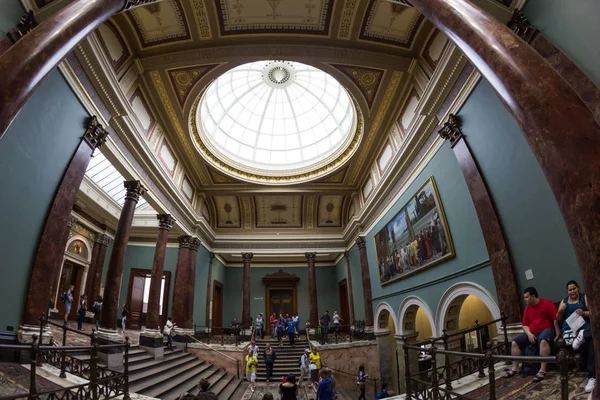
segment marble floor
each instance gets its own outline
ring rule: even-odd
[[[90,342],[88,337],[69,331],[67,334],[67,346],[89,346]],[[53,325],[49,325],[49,328],[53,335],[53,341],[62,346],[62,337],[63,333],[61,328]],[[131,345],[137,345],[139,342],[139,338],[140,330],[126,330],[125,334],[130,340]],[[95,328],[95,324],[84,323],[81,332],[89,335],[92,333],[92,329]],[[68,328],[77,329],[77,321],[68,321]],[[50,319],[50,321],[62,325],[63,320],[57,319]],[[119,328],[119,333],[122,333]]]

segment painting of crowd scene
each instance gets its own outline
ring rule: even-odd
[[[399,212],[375,236],[375,242],[380,280],[381,284],[384,285],[412,274],[454,256],[454,250],[443,209],[433,177],[430,177],[427,181]]]

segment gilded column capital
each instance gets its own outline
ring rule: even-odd
[[[94,242],[100,244],[107,246],[110,242],[110,240],[111,240],[109,236],[103,233],[97,233],[95,238]]]
[[[358,236],[355,242],[357,245],[359,249],[365,249],[366,247],[366,241],[364,236]]]
[[[125,181],[124,184],[126,191],[125,199],[129,199],[133,200],[137,203],[141,195],[142,197],[147,191],[139,180],[134,180],[132,181]]]
[[[188,235],[182,235],[178,237],[179,246],[180,250],[182,248],[189,248],[191,247],[192,237]]]
[[[101,125],[96,116],[91,116],[86,122],[86,130],[84,134],[83,139],[89,144],[92,149],[100,148],[106,141],[108,135],[108,131]]]
[[[253,257],[253,253],[249,252],[246,252],[241,254],[243,259],[244,263],[249,262],[250,262]]]
[[[78,218],[72,215],[69,217],[69,221],[67,223],[68,228],[71,228],[79,221]]]
[[[201,244],[201,241],[197,238],[192,238],[191,242],[190,243],[190,249],[194,251],[198,251],[199,248]]]
[[[169,214],[159,214],[158,213],[157,218],[159,222],[159,229],[164,229],[168,231],[171,229],[176,220]]]
[[[526,16],[522,10],[515,8],[511,18],[506,25],[517,35],[527,42],[527,43],[531,42],[538,30],[531,24]]]
[[[309,263],[313,262],[314,264],[316,257],[317,252],[306,252],[305,255],[306,258]]]
[[[442,127],[438,132],[439,136],[446,140],[450,142],[450,143],[453,148],[463,136],[461,128],[461,121],[459,117],[453,114],[449,114],[448,120],[444,123]]]

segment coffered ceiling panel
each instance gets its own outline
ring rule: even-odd
[[[371,108],[377,94],[383,76],[386,70],[356,66],[335,64],[330,64],[334,67],[339,70],[351,79],[360,89],[368,104],[369,108]]]
[[[255,196],[256,220],[256,228],[274,228],[278,229],[285,228],[302,228],[302,208],[303,196],[279,195],[281,196]]]
[[[237,196],[215,196],[213,198],[217,214],[217,228],[241,228],[240,207]]]
[[[318,227],[341,227],[341,212],[344,196],[337,196],[320,196],[319,200],[318,211]]]
[[[333,0],[215,0],[220,23],[221,35],[260,33],[291,33],[328,35],[333,5]]]
[[[417,31],[424,19],[424,18],[415,8],[391,3],[385,0],[371,0],[361,29],[360,39],[371,41],[401,46],[401,47],[410,48]]]
[[[141,41],[142,47],[144,47],[190,39],[189,29],[187,23],[180,0],[165,0],[160,2],[151,4],[133,9],[127,13]]]

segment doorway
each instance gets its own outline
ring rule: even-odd
[[[213,289],[212,312],[212,329],[213,333],[218,335],[223,333],[223,284],[213,279]]]
[[[75,289],[73,295],[73,301],[68,319],[73,321],[77,320],[77,311],[79,307],[79,297],[75,294],[81,292],[81,287],[82,279],[85,268],[84,266],[77,264],[70,260],[65,260],[63,266],[60,278],[59,287],[59,292],[58,301],[56,306],[59,311],[59,315],[64,315],[65,311],[65,305],[60,301],[60,297],[64,292],[68,291],[70,285],[74,285]]]
[[[340,331],[348,334],[349,330],[348,327],[355,321],[350,321],[349,311],[348,292],[347,280],[344,279],[338,283],[338,299],[340,306],[339,315],[342,320],[341,324],[342,326]]]
[[[141,329],[145,326],[146,320],[150,286],[151,280],[151,270],[141,269],[132,269],[130,275],[127,300],[127,304],[129,308],[129,313],[127,323],[128,329]],[[164,271],[161,287],[161,292],[159,300],[159,314],[160,328],[166,324],[168,299],[169,293],[170,271]],[[120,319],[120,311],[122,308],[122,304],[119,304],[119,321]]]
[[[269,290],[269,301],[268,316],[272,315],[274,312],[278,317],[280,313],[285,316],[287,314],[292,315],[296,312],[294,303],[293,298],[293,290],[287,289],[282,290],[274,289]]]
[[[265,308],[268,315],[264,315],[265,323],[265,334],[271,334],[271,329],[269,319],[273,313],[280,314],[288,314],[292,315],[297,313],[297,296],[296,287],[299,279],[296,275],[287,273],[281,269],[273,274],[269,274],[262,278],[265,285]]]

